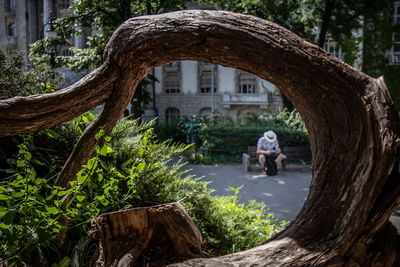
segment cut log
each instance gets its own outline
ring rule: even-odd
[[[139,208],[103,214],[91,222],[95,229],[92,233],[96,239],[100,239],[99,255],[96,266],[111,266],[115,267],[130,266],[164,266],[170,263],[182,261],[182,260],[202,256],[202,239],[199,231],[181,204],[175,203]]]

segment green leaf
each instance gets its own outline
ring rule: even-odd
[[[41,162],[35,158],[34,157],[31,161],[31,162],[37,164],[35,165],[45,166],[46,164]]]
[[[81,202],[86,199],[86,196],[82,195],[77,195],[76,197],[79,202]]]
[[[3,229],[8,229],[12,227],[12,225],[7,225],[3,223],[0,223],[0,228]]]
[[[86,180],[88,176],[87,174],[83,175],[79,174],[77,178],[77,182],[81,184],[83,184]]]
[[[103,156],[105,156],[110,153],[113,152],[113,149],[106,144],[104,144],[100,151],[100,154]]]
[[[88,119],[85,115],[81,115],[83,116],[81,117],[83,121],[87,124],[91,123],[90,122],[89,117]]]
[[[100,148],[100,153],[102,156],[106,156],[107,154],[107,146],[105,143],[101,149]]]
[[[25,166],[25,162],[21,160],[17,160],[17,167],[20,168]]]
[[[143,145],[146,146],[147,145],[149,140],[147,139],[149,138],[144,138],[143,141]]]
[[[71,189],[67,190],[63,190],[58,192],[57,195],[58,196],[63,196],[71,192],[73,190]]]
[[[107,154],[112,153],[114,150],[109,146],[107,146]]]
[[[52,138],[59,138],[60,136],[58,133],[51,129],[47,129],[44,131],[46,135]]]
[[[7,214],[8,212],[8,208],[1,206],[0,207],[0,218],[1,218]]]
[[[45,206],[45,208],[49,214],[55,214],[59,213],[59,209],[57,207],[53,206]]]
[[[109,136],[105,136],[104,138],[106,142],[110,142],[111,141],[111,137]]]
[[[97,141],[98,140],[103,136],[103,130],[101,130],[97,133],[96,133],[95,137]]]
[[[36,176],[36,172],[34,168],[30,168],[31,174],[30,176],[33,180]]]
[[[95,169],[97,166],[97,160],[94,158],[93,158],[89,160],[86,167],[91,170]]]
[[[1,194],[0,195],[0,200],[7,200],[11,198],[12,197],[7,195]]]
[[[146,163],[144,162],[140,162],[142,163],[139,163],[137,168],[138,168],[139,171],[143,171],[146,165]]]
[[[25,192],[23,191],[15,192],[17,191],[12,191],[12,193],[11,193],[14,198],[20,198],[25,195]]]

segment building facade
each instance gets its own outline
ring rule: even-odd
[[[72,11],[68,9],[72,4],[73,0],[0,0],[0,48],[8,54],[14,51],[23,52],[28,60],[30,45],[40,39],[48,38],[48,32],[49,24],[52,15],[56,18],[68,16]],[[85,48],[86,36],[91,35],[91,29],[84,28],[82,34],[74,36],[70,41],[70,45],[59,48],[58,55],[70,55],[69,47]],[[78,25],[77,30],[81,29]]]
[[[206,117],[210,119],[222,116],[226,116],[237,122],[245,121],[246,116],[253,114],[275,114],[282,109],[282,100],[280,92],[275,86],[267,81],[249,73],[235,69],[203,62],[191,61],[176,61],[167,65],[156,67],[153,73],[159,82],[155,82],[154,87],[154,92],[152,96],[155,102],[155,111],[153,103],[146,106],[144,117],[147,120],[158,114],[159,123],[170,123],[180,119],[190,119],[194,116],[199,117]]]
[[[392,48],[390,52],[390,62],[393,64],[400,64],[400,35],[398,34],[393,34],[393,44]],[[393,24],[400,24],[400,1],[395,1],[394,4]]]

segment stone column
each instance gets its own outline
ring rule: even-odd
[[[26,1],[16,1],[16,15],[15,19],[16,27],[17,49],[19,51],[24,52],[26,59],[27,57],[27,31],[26,10]]]
[[[81,31],[81,33],[79,34],[75,34],[74,37],[74,47],[81,49],[85,48],[85,33],[82,26],[78,25],[79,26],[75,27],[75,31]]]
[[[27,10],[29,15],[28,20],[28,34],[29,32],[28,40],[28,44],[31,44],[37,41],[39,37],[38,22],[37,24],[38,16],[38,0],[29,0],[28,3],[28,10]]]
[[[53,1],[51,0],[43,0],[43,25],[45,25],[44,28],[44,39],[48,38],[47,31],[48,30],[50,25],[48,24],[50,20],[50,12],[53,12],[53,16],[55,15],[54,12],[53,5]]]
[[[5,4],[5,0],[0,0],[0,49],[4,51],[5,53],[6,49],[6,34],[7,36],[6,29],[7,29],[6,24],[5,13],[6,15]]]

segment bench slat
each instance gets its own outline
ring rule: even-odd
[[[286,147],[282,148],[282,153],[287,156],[288,159],[310,159],[312,158],[312,154],[310,148],[306,147]],[[255,146],[248,146],[248,150],[247,154],[253,159],[256,158],[257,152],[256,154],[257,147]]]

